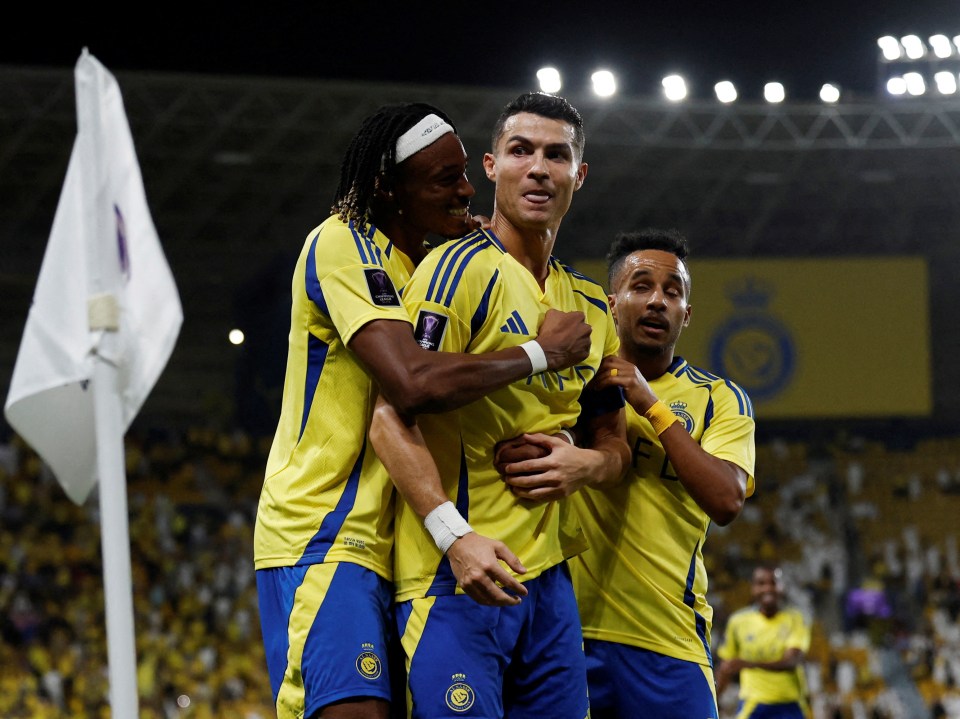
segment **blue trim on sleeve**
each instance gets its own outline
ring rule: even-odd
[[[724,380],[724,382],[729,389],[735,394],[739,402],[740,414],[754,418],[754,412],[752,402],[746,392],[736,384],[729,380]]]
[[[348,225],[353,237],[361,262],[368,264],[374,264],[373,256],[367,254],[366,249],[369,243],[365,239],[356,229],[352,220],[351,220]]]
[[[475,234],[471,234],[461,240],[451,243],[443,254],[434,271],[426,295],[425,300],[439,302],[439,298],[443,293],[449,278],[461,255],[469,249],[472,243],[479,239]]]
[[[324,314],[329,316],[329,312],[318,277],[316,269],[316,250],[319,237],[319,231],[313,240],[305,262],[305,289],[308,299]]]
[[[486,243],[477,246],[468,253],[459,264],[459,266],[447,293],[442,303],[444,306],[449,307],[452,302],[453,297],[467,265],[475,256],[485,248]]]

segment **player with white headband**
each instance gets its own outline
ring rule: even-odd
[[[391,688],[386,651],[391,631],[394,488],[366,438],[378,390],[409,414],[450,410],[537,372],[571,367],[588,355],[590,330],[581,312],[546,314],[537,338],[509,349],[483,355],[428,352],[417,343],[400,291],[427,251],[427,235],[457,238],[478,226],[468,211],[474,190],[465,175],[467,157],[451,120],[438,109],[422,103],[384,106],[364,121],[345,154],[331,216],[308,234],[293,275],[291,324],[282,410],[259,503],[254,541],[260,611],[269,671],[279,718],[387,717]],[[503,547],[503,560],[517,560]]]

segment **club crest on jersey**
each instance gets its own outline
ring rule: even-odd
[[[419,345],[426,350],[438,351],[442,344],[442,340],[449,320],[445,315],[420,309],[415,328],[415,337]]]
[[[674,415],[678,417],[684,425],[688,433],[692,434],[695,424],[692,416],[686,411],[687,403],[679,400],[671,402],[669,406]]]
[[[471,708],[475,700],[475,694],[473,689],[466,682],[466,675],[461,673],[457,673],[452,675],[453,682],[446,692],[445,699],[447,706],[452,710],[459,713],[465,712]]]
[[[400,306],[400,301],[392,281],[386,272],[381,269],[373,269],[369,268],[364,270],[365,277],[372,300],[375,305],[382,306]]]
[[[365,678],[370,680],[374,680],[380,677],[382,670],[382,666],[380,658],[374,652],[374,645],[370,643],[364,643],[360,646],[363,651],[358,655],[356,662],[356,668],[359,674]]]

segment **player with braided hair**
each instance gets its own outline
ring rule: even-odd
[[[387,178],[395,176],[397,170],[396,141],[402,128],[408,125],[412,119],[419,119],[426,114],[434,114],[453,128],[453,123],[441,110],[424,103],[411,103],[403,105],[382,107],[363,122],[360,130],[351,141],[341,166],[341,175],[331,212],[344,222],[353,221],[362,233],[370,221],[371,203],[382,176]]]
[[[385,651],[392,622],[393,487],[366,438],[378,390],[396,405],[412,413],[448,410],[478,399],[486,393],[545,369],[568,368],[588,355],[590,329],[581,313],[551,313],[544,318],[538,338],[513,348],[485,355],[436,353],[425,350],[417,342],[399,292],[424,254],[427,234],[458,238],[476,226],[467,209],[474,190],[465,175],[467,156],[451,122],[441,111],[426,104],[387,105],[365,120],[346,153],[332,215],[308,235],[295,268],[287,366],[281,414],[260,498],[255,531],[255,556],[261,621],[278,718],[387,717],[391,693]],[[505,550],[504,561],[517,561]]]

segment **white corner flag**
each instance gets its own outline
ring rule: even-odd
[[[114,78],[85,48],[75,68],[78,130],[4,408],[8,422],[49,465],[71,500],[82,503],[98,480],[112,717],[139,716],[123,435],[156,382],[172,351],[183,319],[179,296],[153,224],[119,88]]]
[[[97,480],[97,458],[93,392],[94,368],[99,359],[116,367],[123,435],[160,375],[174,347],[182,320],[180,300],[147,206],[142,179],[116,79],[85,49],[75,67],[78,118],[78,131],[15,366],[4,412],[11,426],[40,454],[74,502],[82,504]]]

